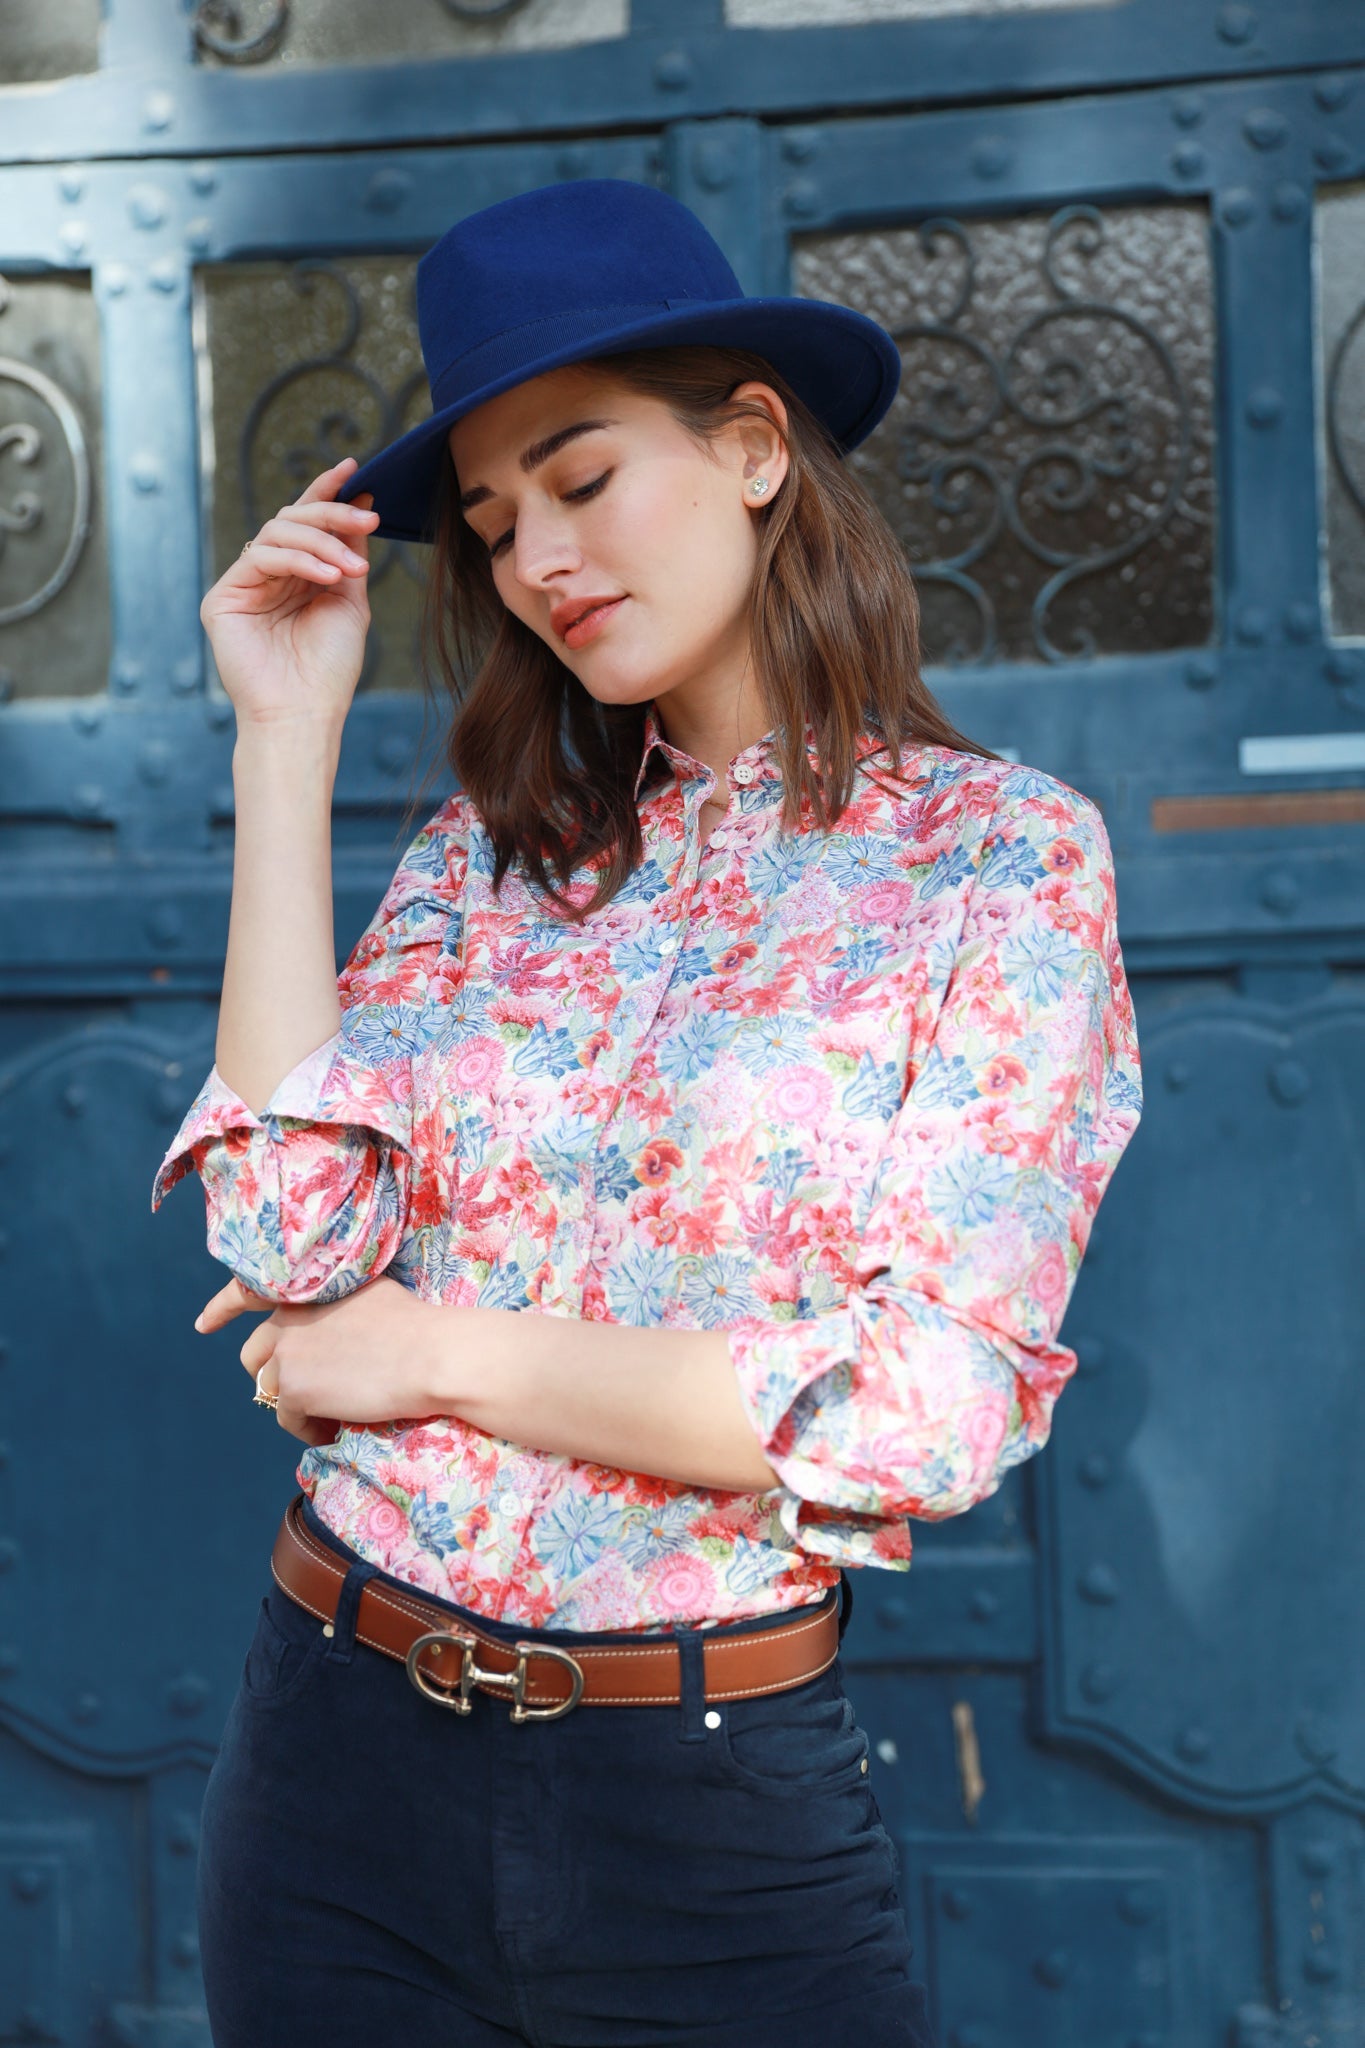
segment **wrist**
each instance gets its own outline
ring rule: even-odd
[[[495,1360],[497,1327],[504,1319],[502,1312],[475,1307],[454,1308],[430,1302],[419,1304],[424,1319],[412,1358],[420,1382],[421,1412],[434,1416],[461,1416],[470,1419],[469,1412],[477,1403],[482,1376]]]
[[[310,773],[334,782],[340,758],[341,729],[315,720],[294,719],[264,721],[239,721],[232,754],[233,778],[282,769],[295,776]]]

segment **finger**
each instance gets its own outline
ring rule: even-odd
[[[344,538],[347,534],[368,533],[377,522],[379,516],[368,508],[351,503],[336,501],[310,502],[299,500],[281,507],[274,517],[275,521],[285,521],[338,534]]]
[[[235,1277],[207,1301],[196,1320],[193,1327],[204,1332],[210,1332],[220,1328],[241,1313],[273,1309],[277,1304],[246,1288],[240,1280]]]
[[[364,552],[365,534],[353,533],[349,542],[338,535],[318,529],[302,520],[281,515],[266,522],[251,544],[253,551],[265,546],[299,549],[315,553],[319,559],[333,562],[344,570],[352,572],[364,570],[368,559]]]
[[[356,458],[348,455],[313,479],[300,496],[301,502],[335,498],[337,492],[346,479],[359,465]]]
[[[339,566],[319,559],[314,553],[296,549],[273,548],[253,541],[235,566],[238,570],[255,571],[253,581],[259,583],[293,577],[322,584],[336,584],[342,579],[343,571]]]
[[[350,504],[361,509],[374,510],[373,492],[367,492],[358,493],[350,502]]]
[[[243,1368],[254,1378],[263,1366],[273,1359],[280,1335],[279,1327],[270,1320],[256,1327],[242,1346],[239,1355]]]

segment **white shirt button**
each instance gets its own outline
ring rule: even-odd
[[[727,836],[719,830],[711,834],[707,845],[722,848],[729,844]]]
[[[755,770],[751,764],[739,764],[734,771],[734,780],[742,785],[748,785],[754,780]]]
[[[722,1724],[722,1715],[717,1711],[713,1709],[707,1711],[704,1716],[705,1727],[712,1730],[719,1729]]]
[[[501,1513],[510,1519],[514,1519],[520,1516],[523,1511],[524,1504],[520,1496],[510,1493],[499,1495],[499,1504]]]
[[[676,950],[677,940],[673,937],[665,937],[660,942],[659,949],[662,954],[669,954]]]

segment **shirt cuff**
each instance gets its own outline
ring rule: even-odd
[[[397,1060],[386,1070],[357,1057],[343,1030],[339,1030],[282,1077],[261,1113],[257,1113],[225,1082],[215,1063],[166,1151],[153,1183],[151,1207],[155,1211],[166,1193],[196,1165],[195,1147],[204,1141],[221,1138],[235,1131],[263,1131],[280,1138],[279,1119],[317,1125],[362,1126],[408,1151],[411,1144],[410,1070],[406,1060]]]

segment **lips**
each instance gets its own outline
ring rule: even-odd
[[[591,613],[603,607],[613,606],[621,601],[623,593],[595,595],[566,601],[552,608],[551,623],[554,630],[562,637],[567,637],[568,633]]]
[[[623,595],[618,597],[595,600],[565,627],[562,637],[567,648],[576,649],[584,646],[594,639],[612,619],[625,599]]]

